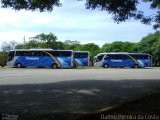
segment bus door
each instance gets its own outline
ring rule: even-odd
[[[15,51],[11,51],[8,53],[7,60],[7,66],[13,66],[13,65],[15,61],[15,57],[14,59],[15,53]]]
[[[103,58],[105,54],[101,54],[97,56],[94,62],[94,66],[98,66],[98,67],[103,65],[104,59]]]

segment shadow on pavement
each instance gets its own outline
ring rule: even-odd
[[[28,120],[26,119],[32,120],[30,119],[39,120],[43,119],[52,120],[61,120],[62,118],[66,120],[68,117],[68,120],[75,115],[79,115],[89,113],[105,107],[110,107],[128,100],[155,92],[160,91],[160,81],[156,80],[119,80],[115,81],[97,80],[75,80],[73,81],[67,81],[55,83],[45,84],[41,84],[19,85],[6,85],[0,86],[0,112],[1,116],[6,114],[13,115],[18,115],[20,119]]]

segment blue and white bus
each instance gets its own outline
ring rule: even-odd
[[[34,67],[42,67],[59,68],[72,68],[74,63],[74,54],[73,50],[61,50],[43,49],[30,49],[28,50],[13,50],[8,53],[8,55],[7,66],[20,67],[29,67],[27,66]]]
[[[101,53],[97,55],[94,58],[94,66],[105,67],[103,68],[114,67],[130,67],[135,68],[142,67],[140,68],[148,67],[152,66],[152,56],[148,54],[144,53]]]
[[[77,67],[80,66],[78,67],[89,66],[90,57],[89,52],[79,51],[75,51],[74,53],[75,63]]]

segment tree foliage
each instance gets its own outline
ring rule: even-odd
[[[132,52],[133,50],[133,46],[134,48],[135,43],[128,42],[116,41],[114,42],[109,44],[107,43],[102,46],[102,50],[106,52]]]
[[[153,34],[150,34],[144,37],[140,42],[136,43],[128,42],[116,41],[112,43],[105,43],[101,48],[96,44],[94,43],[80,44],[80,42],[76,40],[72,41],[73,40],[65,40],[64,42],[58,41],[58,38],[53,34],[52,33],[46,34],[43,33],[31,38],[28,42],[19,44],[16,44],[16,49],[22,49],[41,48],[49,48],[57,50],[58,49],[65,50],[84,51],[88,51],[90,52],[91,60],[93,60],[93,57],[99,53],[104,52],[124,52],[143,53],[148,53],[152,55],[154,60],[154,65],[156,66],[160,66],[160,31],[158,31]],[[15,42],[11,41],[12,42],[3,42],[6,43],[2,45],[2,49],[3,47],[6,48],[2,50],[7,51],[10,49],[10,50],[14,48]]]
[[[2,51],[7,52],[14,49],[17,44],[17,42],[13,40],[9,42],[4,42],[6,41],[3,42],[1,47],[2,49]]]
[[[152,55],[154,59],[154,60],[156,63],[154,64],[158,64],[157,62],[159,62],[160,64],[160,31],[155,32],[154,34],[150,34],[145,37],[138,43],[137,48],[138,52],[148,53]]]
[[[36,47],[45,48],[50,48],[55,49],[56,47],[57,36],[56,36],[52,33],[46,34],[42,33],[38,35],[37,35],[34,37],[30,38],[31,42],[30,40],[29,43],[26,44],[32,44],[28,46],[31,46],[29,47],[38,48]]]
[[[86,5],[86,9],[98,9],[103,11],[107,11],[108,13],[113,15],[113,18],[116,23],[117,21],[117,23],[126,21],[128,19],[133,18],[140,21],[145,24],[151,24],[152,21],[154,23],[153,28],[154,26],[154,29],[160,28],[160,0],[86,0],[85,7]],[[48,11],[52,11],[55,6],[58,7],[62,5],[60,2],[60,0],[1,0],[1,3],[2,7],[6,8],[11,7],[12,9],[19,10],[25,9],[26,10],[30,10],[34,11],[37,10],[41,12]],[[150,9],[154,9],[158,12],[154,15],[145,15],[144,11],[140,11],[137,7],[141,2],[148,3],[149,1],[150,5]],[[83,1],[81,0],[76,0],[79,1]]]
[[[0,52],[0,66],[4,66],[7,59],[7,53],[5,52]]]
[[[75,40],[76,41],[66,40],[64,42],[65,49],[78,51],[81,50],[82,46],[79,41]]]
[[[22,9],[36,11],[34,10],[39,10],[41,12],[48,11],[52,11],[54,6],[58,6],[57,7],[61,6],[61,4],[59,0],[1,0],[2,7],[6,8],[9,7],[10,7],[16,10],[20,10]]]
[[[94,56],[101,52],[100,47],[97,45],[93,43],[89,43],[84,45],[83,46],[82,50],[85,51],[89,51],[90,53],[91,60],[92,60]]]
[[[125,42],[117,41],[109,44],[109,43],[104,44],[101,49],[102,49],[103,52],[125,52],[142,53],[148,53],[153,56],[154,64],[156,66],[160,66],[160,31],[155,32],[154,34],[150,34],[143,38],[142,39],[141,41],[137,43]]]

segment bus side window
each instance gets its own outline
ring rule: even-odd
[[[109,57],[107,54],[104,58],[105,60],[110,58]]]
[[[32,51],[27,51],[27,56],[32,56]]]
[[[41,56],[48,56],[50,55],[45,52],[41,52]]]
[[[24,56],[23,51],[16,51],[16,56]]]
[[[77,58],[79,57],[79,53],[74,53],[74,57]]]
[[[99,55],[96,60],[97,62],[102,60],[104,56],[105,55]]]
[[[113,59],[113,55],[109,55],[109,59]]]
[[[29,51],[24,51],[23,56],[31,56],[31,52]]]
[[[121,55],[117,55],[117,59],[124,59],[124,55],[123,55],[119,54]]]
[[[129,57],[125,55],[124,56],[123,54],[122,59],[127,59]]]
[[[33,50],[31,53],[31,56],[35,56],[35,52]]]
[[[55,51],[51,52],[52,55],[55,56],[61,56],[60,51]]]
[[[114,55],[113,54],[112,59],[117,59],[117,57],[118,56]]]
[[[142,56],[138,55],[138,59],[142,59]]]
[[[41,52],[39,51],[32,51],[32,56],[41,56]]]
[[[60,52],[60,56],[71,56],[71,51],[63,51],[65,52]]]

